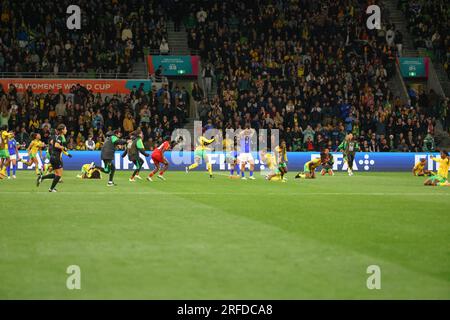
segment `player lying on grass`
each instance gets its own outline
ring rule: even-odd
[[[149,181],[153,181],[152,177],[159,171],[159,174],[156,176],[161,180],[166,180],[163,174],[168,170],[169,164],[168,160],[164,156],[165,151],[172,149],[175,145],[179,143],[183,140],[181,136],[177,140],[169,143],[169,137],[167,137],[163,143],[155,149],[153,151],[151,155],[155,168],[148,176],[147,179]],[[161,170],[161,163],[164,166]]]
[[[414,176],[426,176],[424,175],[431,176],[432,174],[433,173],[429,170],[424,169],[427,163],[426,159],[425,158],[421,158],[419,162],[413,167],[412,172]]]
[[[332,169],[334,163],[334,159],[332,154],[329,153],[329,149],[327,148],[325,148],[321,154],[320,156],[321,158],[322,167],[321,174],[323,177],[325,174],[329,174],[331,176],[335,175]]]
[[[315,177],[315,169],[321,165],[321,158],[315,158],[310,161],[306,162],[304,166],[304,170],[303,172],[299,172],[295,177],[297,179],[314,179]]]
[[[209,173],[211,179],[213,177],[212,172],[212,165],[211,165],[207,156],[207,150],[211,150],[208,146],[212,144],[215,140],[216,139],[212,136],[210,140],[205,137],[201,135],[198,139],[198,143],[196,149],[195,147],[194,156],[194,163],[189,166],[185,168],[187,174],[190,170],[192,170],[198,167],[202,160],[205,161],[206,167]]]
[[[276,164],[280,174],[281,179],[286,180],[285,175],[288,172],[287,167],[288,158],[287,157],[287,152],[286,143],[283,139],[280,145],[275,147],[275,158]]]
[[[96,169],[95,164],[93,161],[92,163],[88,164],[84,164],[81,169],[81,174],[77,175],[77,178],[84,179],[101,179],[101,171],[98,169]]]
[[[150,156],[145,151],[144,145],[142,140],[144,136],[141,130],[142,129],[138,129],[130,135],[130,139],[128,141],[127,146],[125,150],[122,155],[123,159],[127,154],[129,160],[133,163],[135,167],[134,171],[129,179],[130,182],[135,182],[135,178],[141,179],[139,173],[145,161],[139,157],[141,153],[145,157]]]
[[[442,150],[440,152],[440,158],[431,157],[433,158],[430,158],[434,161],[439,163],[439,167],[436,175],[433,175],[424,182],[425,187],[426,186],[450,186],[450,184],[448,181],[448,172],[450,164],[450,160],[448,155],[448,151]]]
[[[29,156],[29,160],[27,161],[20,159],[21,162],[28,166],[35,165],[35,171],[38,176],[41,172],[41,171],[39,167],[38,152],[39,154],[40,159],[43,159],[42,152],[42,150],[45,146],[44,142],[41,141],[41,137],[39,133],[33,133],[31,136],[32,140],[33,139],[29,146],[28,145],[27,151]]]
[[[0,128],[0,179],[2,179],[7,176],[6,175],[6,168],[10,166],[10,156],[9,152],[8,147],[9,140],[13,138],[14,136],[12,132],[8,132],[7,130],[7,126],[4,126]]]

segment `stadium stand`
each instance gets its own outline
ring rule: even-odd
[[[387,39],[385,32],[369,31],[364,27],[366,1],[315,1],[303,0],[281,1],[230,1],[160,2],[134,1],[88,2],[88,14],[80,31],[55,32],[66,20],[51,17],[64,16],[67,0],[57,2],[24,0],[20,2],[1,2],[0,72],[36,72],[82,74],[92,71],[100,73],[128,73],[132,71],[132,62],[143,56],[145,51],[162,49],[167,53],[166,43],[161,41],[167,38],[167,17],[175,21],[175,30],[183,23],[188,33],[190,48],[200,54],[203,63],[202,82],[194,89],[163,85],[161,89],[153,88],[149,93],[137,87],[128,95],[103,96],[79,86],[73,87],[69,95],[56,92],[36,94],[30,90],[21,96],[14,88],[0,88],[0,123],[14,130],[23,148],[27,145],[31,132],[41,131],[44,142],[51,128],[62,122],[69,126],[69,148],[83,150],[89,137],[100,147],[106,131],[118,127],[126,134],[141,126],[144,132],[147,149],[151,149],[173,130],[186,125],[191,99],[195,106],[194,115],[201,119],[205,128],[238,128],[249,122],[253,128],[279,129],[290,151],[317,150],[328,147],[333,150],[347,132],[355,133],[364,151],[420,151],[435,148],[434,135],[437,118],[442,119],[444,129],[449,129],[448,99],[442,102],[434,92],[409,90],[410,105],[391,92],[388,81],[394,75],[398,46]]]

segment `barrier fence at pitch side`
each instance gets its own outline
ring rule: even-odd
[[[437,170],[438,164],[431,160],[431,156],[440,156],[436,153],[403,153],[397,152],[387,153],[383,152],[367,153],[360,152],[356,154],[353,170],[365,172],[402,171],[411,171],[412,167],[422,158],[427,158],[427,170]],[[64,169],[69,170],[79,170],[83,164],[94,162],[101,166],[100,151],[71,151],[72,158],[63,157]],[[166,152],[165,156],[169,162],[169,166],[170,170],[184,170],[185,166],[193,163],[194,157],[194,152]],[[304,163],[320,156],[320,152],[287,152],[289,171],[298,171],[303,170]],[[228,170],[228,164],[226,163],[227,155],[225,152],[212,152],[207,155],[212,163],[214,171]],[[117,170],[133,170],[133,164],[129,161],[127,157],[121,158],[122,152],[117,151],[115,154],[115,165]],[[338,171],[343,171],[347,170],[347,166],[343,159],[342,153],[332,153],[334,157],[334,163],[333,170]],[[255,170],[265,170],[264,162],[260,161],[258,153],[254,151],[253,156],[255,160]],[[141,155],[144,162],[143,168],[148,169],[153,167],[153,163],[150,158],[145,158]],[[34,166],[28,167],[19,161],[17,169],[33,169]],[[20,151],[20,156],[27,160],[29,155],[24,151]]]

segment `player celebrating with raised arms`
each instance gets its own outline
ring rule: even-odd
[[[211,179],[213,177],[212,172],[212,166],[207,156],[207,150],[211,150],[208,146],[214,142],[216,138],[212,137],[209,139],[205,138],[207,137],[201,136],[198,139],[198,144],[194,152],[194,163],[190,165],[191,166],[185,168],[187,174],[190,170],[192,170],[199,166],[199,165],[202,160],[205,161],[207,170],[208,170]]]
[[[60,124],[57,128],[57,135],[49,142],[53,145],[50,149],[50,162],[54,173],[51,173],[44,176],[40,174],[37,180],[37,186],[39,186],[43,180],[48,179],[54,179],[48,192],[57,192],[56,187],[61,178],[63,174],[63,168],[62,153],[66,154],[70,158],[73,156],[66,152],[68,151],[65,146],[66,142],[65,136],[67,132],[67,128],[64,124]]]
[[[356,140],[354,140],[353,134],[349,133],[346,137],[344,141],[338,146],[338,151],[342,151],[344,156],[344,161],[347,163],[348,167],[347,171],[349,176],[353,176],[353,164],[355,157],[356,152],[360,150],[359,145]]]
[[[145,151],[144,145],[142,141],[143,137],[143,133],[142,133],[141,129],[137,129],[131,136],[131,138],[127,145],[125,152],[121,155],[123,159],[127,154],[129,160],[134,164],[136,168],[133,173],[129,180],[131,182],[135,182],[135,178],[142,179],[138,176],[144,162],[143,158],[141,160],[140,153],[146,157],[150,156]]]
[[[13,136],[8,142],[8,151],[10,155],[10,164],[7,168],[8,179],[10,179],[11,167],[12,164],[13,173],[12,178],[14,179],[16,178],[17,162],[18,158],[19,160],[19,154],[17,142],[14,137],[14,132],[13,134],[12,132]]]
[[[101,172],[109,174],[109,178],[107,186],[114,186],[116,185],[113,180],[115,171],[115,167],[113,162],[114,158],[115,150],[116,146],[123,145],[127,144],[127,140],[121,139],[121,133],[119,130],[107,132],[105,141],[101,149],[101,159],[104,164],[104,168],[97,166],[95,168],[100,170]]]
[[[8,147],[9,140],[13,138],[14,136],[12,132],[8,132],[6,126],[3,126],[0,130],[0,179],[2,179],[7,176],[6,175],[6,168],[10,166],[10,156],[9,152]]]
[[[33,133],[31,136],[32,140],[33,139],[27,149],[29,156],[29,160],[27,161],[20,159],[21,162],[28,166],[35,165],[35,171],[37,175],[39,175],[41,171],[39,167],[38,153],[39,151],[39,156],[42,161],[43,161],[42,153],[42,149],[46,146],[45,145],[41,140],[41,137],[39,133]]]
[[[251,150],[252,138],[255,133],[255,130],[250,128],[250,124],[246,123],[244,131],[243,129],[239,134],[240,148],[240,153],[238,159],[240,163],[241,167],[241,179],[246,180],[245,173],[245,167],[248,162],[250,169],[250,174],[249,179],[254,180],[256,179],[253,175],[254,167],[254,159],[252,155]]]
[[[435,157],[430,158],[435,162],[439,163],[439,167],[436,175],[434,175],[427,179],[424,183],[425,186],[450,186],[450,184],[448,181],[448,172],[450,165],[450,161],[449,156],[447,151],[441,149],[440,154],[440,159]]]

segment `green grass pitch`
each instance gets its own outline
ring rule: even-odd
[[[450,187],[423,187],[423,180],[408,173],[356,173],[352,178],[340,173],[333,177],[319,177],[315,180],[293,180],[294,173],[288,173],[288,183],[267,182],[259,174],[256,181],[229,180],[223,172],[211,180],[205,172],[166,172],[167,181],[128,183],[129,172],[119,172],[116,176],[117,187],[106,188],[106,180],[79,180],[74,171],[66,171],[58,193],[48,193],[49,181],[44,181],[40,188],[35,187],[35,175],[31,172],[18,172],[17,180],[0,180],[0,299],[52,299],[260,299],[383,299],[450,299]],[[68,290],[66,286],[68,265],[78,265],[81,269],[81,290]],[[381,290],[369,290],[366,285],[368,265],[378,265],[381,270]]]

